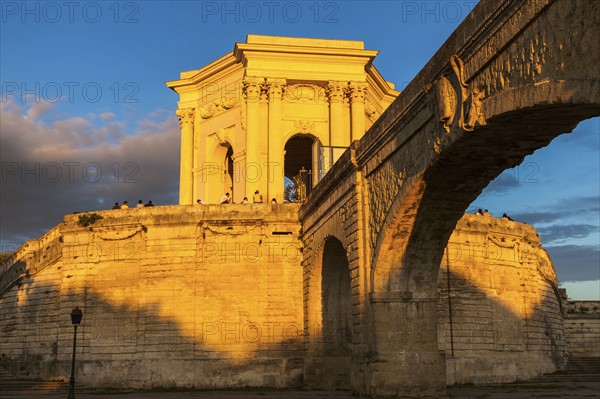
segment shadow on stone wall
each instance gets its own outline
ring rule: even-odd
[[[565,366],[568,356],[559,300],[550,284],[544,281],[542,277],[532,278],[523,270],[501,265],[490,267],[482,266],[483,270],[477,272],[485,275],[513,273],[521,278],[515,283],[501,276],[500,281],[505,283],[504,287],[479,287],[459,274],[447,273],[447,269],[441,268],[439,277],[438,328],[439,349],[446,353],[447,384],[470,383],[476,384],[509,382],[530,379],[541,374],[550,373],[561,369]],[[498,300],[497,295],[507,298],[521,298],[521,306],[507,304]],[[533,304],[527,295],[536,291],[542,294]]]
[[[161,207],[100,212],[104,218],[89,228],[78,227],[76,216],[68,215],[56,231],[57,257],[44,256],[51,246],[36,246],[28,251],[22,248],[16,264],[1,277],[8,287],[0,295],[0,361],[16,376],[30,378],[65,379],[69,376],[73,331],[69,316],[75,305],[85,312],[78,336],[78,380],[89,386],[134,387],[174,386],[208,388],[225,387],[297,387],[302,383],[302,271],[299,257],[284,251],[298,248],[297,206],[274,208],[270,206],[232,205],[196,207]]]
[[[121,387],[194,387],[203,388],[264,387],[297,387],[303,385],[303,364],[305,360],[302,318],[302,295],[293,296],[302,288],[301,266],[278,262],[207,263],[190,251],[197,243],[198,238],[218,240],[228,231],[228,225],[200,229],[195,219],[188,227],[162,231],[148,222],[146,230],[120,227],[113,231],[105,224],[95,229],[107,240],[127,231],[125,242],[145,242],[135,259],[107,259],[102,256],[85,257],[64,251],[61,259],[44,268],[34,275],[26,275],[0,297],[0,362],[18,377],[66,380],[69,375],[73,329],[68,318],[72,308],[78,305],[84,312],[83,324],[79,327],[77,380],[88,386]],[[445,351],[447,383],[511,381],[553,371],[563,363],[565,354],[560,306],[551,283],[555,277],[545,251],[536,246],[534,229],[528,226],[491,219],[478,228],[472,216],[465,216],[466,224],[460,224],[442,259],[442,266],[438,273],[435,312],[439,320],[433,332],[419,320],[404,319],[405,314],[391,314],[395,319],[403,320],[392,333],[403,342],[426,343],[435,338],[435,350]],[[64,241],[71,242],[76,234],[92,237],[95,232],[64,229]],[[174,232],[190,239],[163,246],[164,235],[170,240]],[[337,371],[349,369],[347,364],[337,366],[334,358],[330,366]],[[355,362],[359,342],[352,342]],[[156,260],[153,253],[169,253]],[[109,250],[119,241],[108,240]],[[460,256],[457,252],[456,243],[462,244]],[[520,242],[513,237],[528,236]]]
[[[159,309],[154,305],[138,308],[126,305],[115,306],[90,290],[78,292],[40,281],[24,281],[0,299],[2,312],[0,362],[13,376],[21,378],[67,381],[70,373],[73,331],[69,315],[73,306],[79,306],[85,314],[78,330],[76,380],[86,386],[121,388],[184,387],[218,388],[227,387],[300,387],[302,382],[302,355],[300,330],[287,325],[287,339],[279,342],[273,335],[281,335],[270,325],[270,332],[259,324],[241,320],[233,321],[224,313],[223,321],[213,320],[207,322],[195,319],[193,313],[185,315],[201,333],[199,340],[190,339],[178,321],[160,315]],[[185,304],[180,302],[181,308],[185,313]]]

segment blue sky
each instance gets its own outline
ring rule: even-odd
[[[257,34],[363,40],[366,48],[380,51],[374,63],[383,76],[401,91],[477,3],[466,1],[329,1],[215,2],[209,1],[37,2],[0,2],[0,126],[2,173],[0,236],[2,250],[9,250],[55,226],[67,212],[109,208],[115,201],[149,199],[159,204],[177,203],[179,132],[174,112],[179,97],[164,86],[165,81],[177,79],[181,71],[197,69],[232,50],[235,42],[244,42],[246,34]],[[468,209],[487,208],[496,216],[506,212],[517,220],[534,224],[554,261],[559,278],[569,288],[570,297],[591,299],[600,297],[600,202],[600,119],[583,121],[573,133],[562,136],[495,180]]]

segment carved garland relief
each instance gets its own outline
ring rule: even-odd
[[[236,100],[235,96],[222,96],[220,100],[212,102],[204,106],[199,109],[200,116],[204,119],[208,119],[223,112],[232,108],[238,104]]]
[[[205,221],[197,225],[196,248],[195,256],[196,261],[205,262],[209,256],[215,254],[209,250],[221,246],[218,243],[223,237],[242,236],[250,234],[258,235],[264,237],[266,245],[268,237],[266,224],[262,222],[253,220],[247,221],[242,221],[238,220],[238,224],[234,225],[224,223]],[[263,240],[261,239],[259,243],[251,249],[257,249],[262,246]],[[211,238],[207,243],[207,237]]]
[[[284,86],[283,97],[286,102],[297,103],[317,103],[326,101],[326,89],[316,84],[293,84],[291,85]]]

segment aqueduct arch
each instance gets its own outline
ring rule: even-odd
[[[352,310],[353,295],[352,288],[352,279],[345,247],[341,241],[334,236],[329,236],[321,243],[320,247],[318,264],[312,269],[308,281],[308,295],[305,306],[307,314],[305,334],[307,347],[313,361],[305,364],[305,375],[307,386],[313,385],[333,389],[349,389],[351,385],[351,359],[353,351]],[[326,378],[324,382],[320,377]]]
[[[600,22],[600,4],[582,1],[547,1],[534,3],[523,1],[504,2],[482,1],[359,142],[354,143],[317,187],[301,210],[306,246],[310,247],[330,229],[347,242],[356,243],[349,250],[350,267],[358,276],[359,302],[354,304],[354,312],[360,315],[359,332],[354,346],[353,369],[358,371],[352,383],[356,391],[377,396],[436,394],[445,390],[445,361],[437,346],[437,275],[446,244],[457,222],[468,206],[489,183],[504,170],[518,165],[526,155],[549,144],[558,135],[569,132],[582,120],[600,115],[600,75],[597,64],[600,47],[593,33]],[[353,215],[338,227],[321,219],[346,220],[349,207]],[[305,268],[316,260],[310,250],[305,255]]]

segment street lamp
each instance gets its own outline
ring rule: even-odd
[[[74,391],[75,383],[75,367],[76,345],[77,329],[81,321],[83,316],[83,312],[76,306],[71,313],[71,320],[74,327],[73,351],[72,356],[72,365],[70,381],[70,387],[67,399],[75,399]]]

